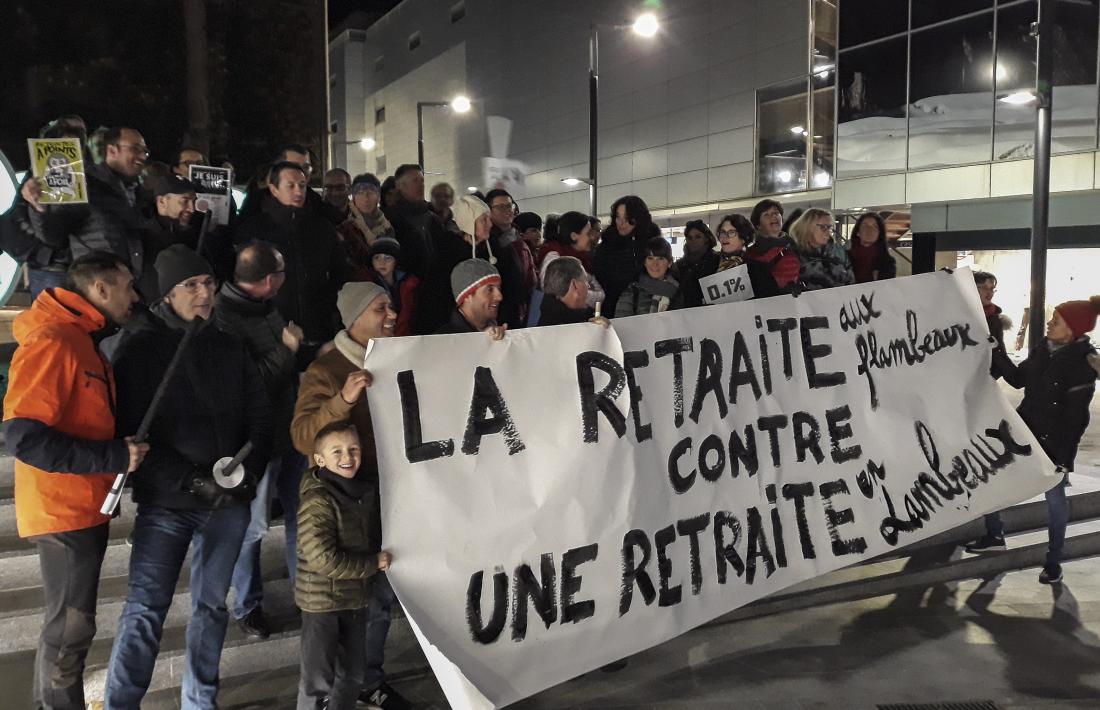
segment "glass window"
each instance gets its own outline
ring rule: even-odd
[[[841,49],[858,45],[895,34],[906,32],[908,25],[908,0],[842,0],[839,4],[839,45]]]
[[[837,35],[837,11],[834,3],[830,0],[814,0],[813,6],[814,18],[814,42],[812,62],[812,74],[835,68]]]
[[[1096,73],[1098,0],[1060,4],[1054,50],[1054,71],[1052,153],[1089,150],[1095,146],[1097,99],[1097,80]],[[1035,82],[1036,45],[1029,28],[1037,18],[1038,4],[1032,1],[999,10],[997,28],[996,96],[1001,99],[1016,92],[1033,90]],[[1033,157],[1034,148],[1035,105],[996,101],[994,157],[999,160]]]
[[[992,153],[993,87],[993,13],[988,13],[911,34],[909,136],[909,169],[915,169],[989,161]]]
[[[849,177],[904,170],[906,166],[906,62],[907,40],[905,36],[839,53],[838,82],[839,89],[836,171],[838,177]]]
[[[824,188],[832,185],[834,172],[834,145],[833,147],[835,88],[834,73],[830,71],[820,71],[812,77],[813,86],[812,103],[812,173],[810,183],[810,188]]]
[[[994,8],[993,0],[912,0],[912,27],[915,29],[939,22],[956,18],[971,13]]]
[[[807,145],[809,136],[807,102],[807,79],[800,79],[757,90],[757,192],[763,194],[798,191],[806,189]]]

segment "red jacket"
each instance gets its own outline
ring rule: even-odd
[[[755,240],[746,250],[745,257],[747,261],[758,262],[765,264],[780,289],[785,289],[799,280],[801,263],[793,243],[790,238],[783,234],[778,237],[767,237],[757,232]]]
[[[111,367],[90,335],[106,326],[104,316],[78,294],[58,287],[41,293],[29,309],[14,320],[13,329],[18,345],[11,364],[9,385],[3,407],[7,449],[15,456],[15,502],[18,533],[23,537],[84,529],[108,522],[109,517],[98,512],[117,473],[127,470],[130,456],[125,442],[115,438],[115,384]]]

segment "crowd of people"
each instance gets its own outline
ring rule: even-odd
[[[383,179],[333,168],[324,174],[320,194],[310,187],[313,168],[308,150],[297,145],[280,146],[226,226],[201,230],[187,167],[207,162],[201,150],[183,145],[164,170],[149,171],[149,149],[138,129],[123,127],[102,131],[98,154],[87,154],[88,204],[43,205],[37,180],[27,179],[14,206],[0,220],[0,246],[27,264],[34,302],[15,322],[16,349],[4,411],[6,447],[16,457],[15,490],[19,534],[37,544],[42,566],[46,616],[36,660],[34,699],[40,708],[84,708],[83,669],[96,627],[96,591],[111,519],[99,509],[117,473],[130,472],[135,516],[126,600],[114,638],[105,690],[105,708],[138,708],[149,687],[167,616],[185,559],[190,551],[190,600],[182,707],[216,707],[219,662],[231,615],[247,635],[266,638],[273,626],[265,613],[260,550],[277,502],[285,518],[287,567],[302,620],[299,708],[408,707],[386,680],[382,662],[394,596],[384,573],[394,561],[382,546],[372,415],[364,393],[373,380],[363,363],[372,338],[481,331],[498,340],[510,329],[592,322],[706,305],[700,279],[744,264],[757,299],[895,277],[883,219],[873,212],[858,217],[850,240],[839,240],[832,214],[817,208],[786,216],[781,202],[764,198],[750,213],[685,224],[683,256],[677,259],[642,198],[627,195],[611,204],[610,226],[580,212],[541,216],[521,209],[505,189],[457,196],[446,182],[426,190],[423,169],[408,163]],[[998,347],[993,372],[1027,391],[1020,411],[1054,461],[1068,473],[1085,426],[1098,366],[1087,334],[1095,325],[1100,298],[1058,305],[1043,347],[1017,366]],[[48,124],[42,135],[88,140],[83,122],[71,115]],[[1052,513],[1051,552],[1044,582],[1060,579],[1058,534],[1064,539],[1064,512],[1059,533]],[[1003,530],[991,516],[988,536],[971,547],[977,552],[1004,546]],[[243,469],[230,484],[214,477],[215,464]],[[1064,489],[1051,497],[1052,512],[1065,509]]]

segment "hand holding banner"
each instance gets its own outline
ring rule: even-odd
[[[881,555],[1043,492],[1060,477],[989,376],[991,346],[970,273],[960,270],[783,297],[617,320],[611,330],[586,324],[512,332],[500,343],[478,334],[376,340],[368,360],[375,384],[368,390],[372,411],[392,411],[399,402],[401,417],[375,417],[386,547],[395,554],[389,577],[454,707],[499,707],[668,639],[761,597],[833,570]]]

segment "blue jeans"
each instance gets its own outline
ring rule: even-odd
[[[59,287],[64,287],[67,281],[67,273],[64,271],[57,271],[34,269],[28,267],[28,276],[29,288],[32,300],[37,298],[40,293],[48,288]]]
[[[296,574],[297,511],[299,502],[299,488],[305,465],[303,457],[292,449],[287,454],[269,461],[263,477],[257,487],[256,495],[251,505],[250,516],[251,520],[244,537],[239,556],[232,575],[232,587],[235,593],[234,615],[238,620],[262,605],[263,597],[262,573],[260,567],[261,542],[269,530],[271,519],[271,503],[275,496],[279,498],[284,514],[286,539],[285,556],[292,588]]]
[[[1068,473],[1062,481],[1046,492],[1045,496],[1048,507],[1048,550],[1046,558],[1046,565],[1055,565],[1061,562],[1065,539],[1068,520],[1068,504],[1065,489],[1068,484]],[[985,516],[985,523],[987,535],[1004,539],[1004,524],[998,511]]]
[[[138,709],[150,684],[166,618],[181,568],[189,547],[192,551],[190,587],[191,614],[186,633],[186,667],[182,684],[181,707],[186,710],[215,707],[219,683],[218,669],[229,618],[226,602],[232,572],[248,522],[248,507],[241,503],[217,510],[173,510],[151,505],[138,505],[129,569],[129,590],[110,657],[104,707],[114,709]]]
[[[396,597],[384,572],[379,572],[374,578],[372,598],[367,611],[366,650],[366,667],[364,675],[363,690],[372,691],[380,686],[386,680],[383,668],[384,658],[384,648],[391,622],[391,613]]]

